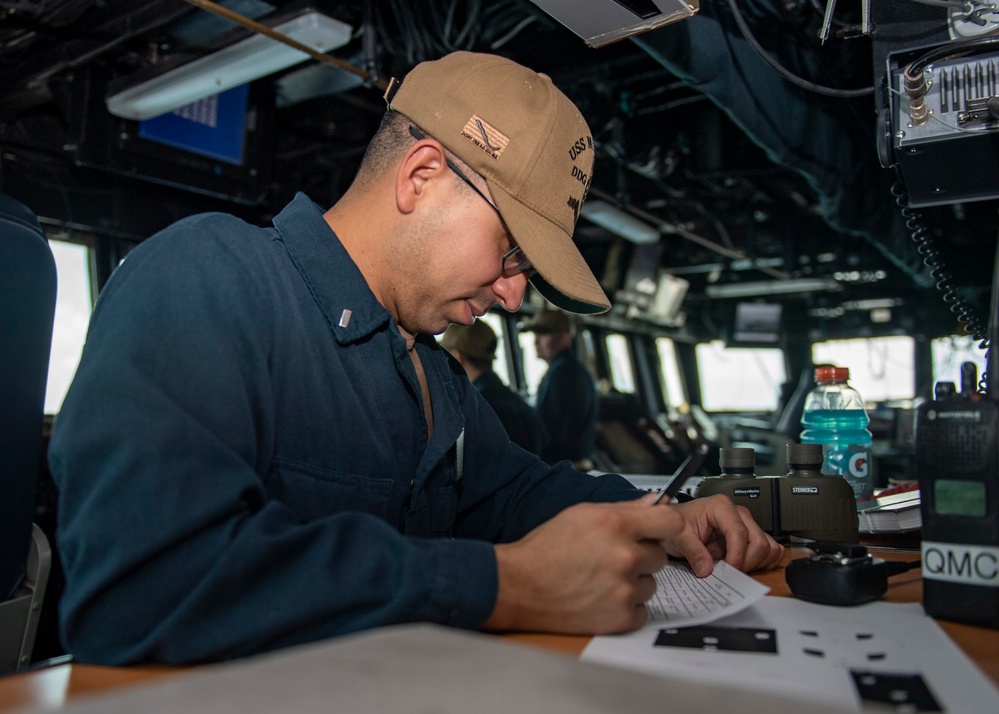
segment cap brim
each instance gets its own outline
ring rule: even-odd
[[[531,279],[533,286],[552,304],[568,312],[579,314],[599,314],[610,310],[610,302],[573,241],[559,226],[509,194],[503,187],[487,178],[487,185],[509,230],[537,272]]]

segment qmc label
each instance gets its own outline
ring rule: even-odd
[[[938,580],[973,585],[981,585],[999,588],[999,547],[924,541],[922,545],[922,572],[924,579]]]

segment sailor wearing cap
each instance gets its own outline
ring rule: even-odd
[[[707,575],[718,558],[745,570],[773,564],[781,549],[724,496],[653,507],[623,477],[582,475],[565,461],[553,467],[509,441],[495,413],[433,338],[452,323],[469,325],[493,305],[518,310],[529,279],[550,302],[565,310],[598,314],[610,305],[571,239],[592,172],[594,148],[590,130],[574,105],[546,76],[498,56],[459,52],[418,66],[388,90],[389,110],[347,192],[326,212],[300,193],[263,229],[222,213],[188,217],[141,243],[110,279],[96,308],[79,368],[54,428],[49,464],[61,494],[59,532],[66,580],[60,629],[69,652],[91,663],[194,662],[228,659],[373,627],[421,620],[470,629],[605,633],[641,626],[657,572],[670,555],[688,558],[697,576]]]
[[[548,440],[540,456],[551,464],[564,459],[571,460],[575,469],[586,472],[595,466],[591,458],[596,439],[598,412],[598,395],[594,378],[577,356],[574,345],[576,326],[569,314],[561,310],[545,309],[524,323],[522,331],[534,332],[536,350],[539,357],[550,364],[538,387],[536,408],[548,433]]]

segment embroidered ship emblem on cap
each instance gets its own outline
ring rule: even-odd
[[[510,141],[509,137],[501,132],[477,115],[473,115],[468,121],[460,134],[495,159],[498,159]]]

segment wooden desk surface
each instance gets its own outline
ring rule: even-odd
[[[0,678],[0,712],[23,708],[47,706],[57,708],[80,695],[123,687],[131,684],[182,674],[185,669],[165,666],[107,667],[77,663],[67,663]],[[941,627],[999,687],[999,631],[939,620]],[[589,636],[574,636],[518,633],[502,635],[508,639],[578,656],[589,641]],[[891,577],[885,599],[892,602],[922,602],[922,581],[919,569]],[[770,596],[791,596],[782,568],[753,575],[771,589]],[[871,549],[874,554],[887,559],[908,561],[919,559],[919,552],[888,552]],[[784,563],[803,556],[808,552],[800,548],[788,548]]]

